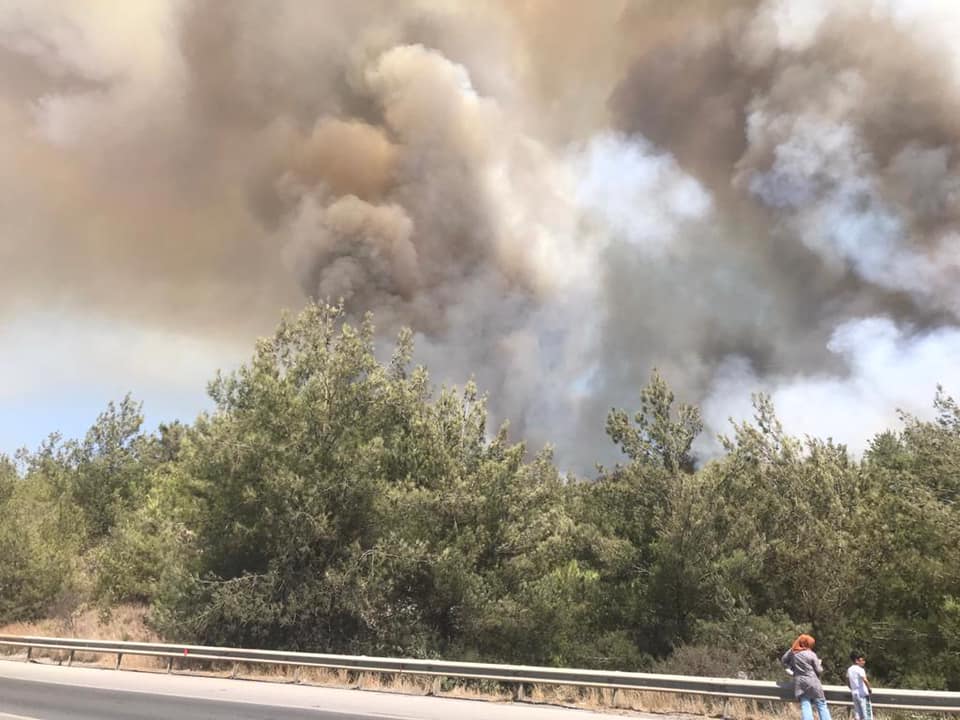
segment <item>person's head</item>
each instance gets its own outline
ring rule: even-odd
[[[791,647],[792,652],[799,652],[803,650],[812,650],[815,645],[815,640],[810,634],[801,634],[796,639]]]
[[[850,653],[850,659],[852,663],[862,666],[865,665],[865,657],[863,653],[855,650]]]

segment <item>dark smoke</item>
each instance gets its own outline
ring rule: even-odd
[[[351,314],[373,310],[386,336],[407,324],[419,333],[420,355],[439,381],[463,382],[471,372],[490,394],[493,411],[535,442],[554,441],[565,466],[582,470],[613,452],[601,432],[610,406],[636,406],[638,389],[656,365],[685,399],[702,402],[712,431],[723,431],[727,415],[747,413],[750,391],[770,390],[791,430],[834,433],[857,448],[872,431],[893,421],[895,408],[928,407],[935,383],[959,384],[951,358],[960,347],[960,214],[958,57],[952,46],[960,11],[936,2],[790,0],[556,3],[535,0],[479,2],[223,2],[155,0],[116,6],[34,1],[0,8],[0,218],[0,324],[58,310],[233,344],[268,330],[282,307],[297,307],[309,298],[343,298]]]

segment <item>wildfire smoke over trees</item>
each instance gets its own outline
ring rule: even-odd
[[[436,390],[423,367],[412,365],[412,333],[400,331],[390,359],[378,361],[373,322],[345,323],[342,308],[312,304],[258,343],[251,360],[208,385],[215,408],[190,425],[174,424],[144,433],[139,406],[129,398],[108,407],[81,442],[52,437],[39,448],[0,463],[0,621],[34,618],[84,602],[149,602],[151,624],[167,638],[213,644],[563,665],[771,676],[778,653],[800,628],[814,631],[836,677],[851,645],[867,649],[875,675],[884,682],[912,687],[960,688],[956,648],[960,638],[960,410],[953,399],[939,391],[932,422],[904,415],[900,427],[877,434],[861,459],[829,440],[790,437],[782,428],[768,397],[756,396],[754,420],[732,425],[720,454],[699,459],[692,449],[703,425],[697,407],[677,403],[665,380],[655,373],[638,395],[639,411],[611,410],[606,431],[624,460],[584,478],[559,471],[549,448],[536,452],[489,425],[485,399],[474,385]],[[718,644],[728,666],[716,666]]]

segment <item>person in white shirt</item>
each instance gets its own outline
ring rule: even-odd
[[[870,700],[871,688],[865,672],[865,657],[862,652],[854,651],[850,653],[851,665],[847,671],[847,679],[852,697],[854,716],[855,720],[872,720],[872,709]]]

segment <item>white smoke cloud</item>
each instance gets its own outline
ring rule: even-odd
[[[730,434],[729,419],[739,422],[752,417],[750,394],[757,392],[769,393],[785,429],[792,434],[835,439],[859,455],[865,450],[870,439],[880,432],[898,427],[900,411],[930,420],[933,416],[932,401],[937,384],[942,383],[947,389],[960,387],[960,369],[954,361],[960,351],[960,327],[948,326],[929,331],[917,331],[901,326],[884,317],[870,317],[844,322],[834,331],[827,347],[843,363],[845,370],[840,373],[801,374],[779,377],[760,377],[745,359],[732,357],[718,369],[703,407],[705,421],[711,436],[701,438],[701,451],[711,453],[717,450],[716,434]]]
[[[655,152],[643,138],[631,139],[621,135],[602,133],[593,137],[585,148],[573,161],[573,172],[578,179],[576,197],[578,205],[603,227],[602,236],[625,240],[642,252],[655,256],[664,252],[677,239],[677,225],[685,221],[703,219],[711,208],[710,196],[696,180],[681,170],[671,156]]]
[[[908,291],[922,303],[949,310],[960,318],[960,277],[957,273],[960,247],[952,233],[931,240],[927,247],[918,246],[911,237],[911,229],[899,209],[885,201],[876,164],[853,127],[805,114],[792,117],[770,116],[759,109],[749,117],[749,141],[772,146],[774,159],[768,170],[749,175],[749,189],[768,206],[784,211],[788,231],[821,256],[824,261],[840,271],[847,263],[865,280],[890,289]],[[907,147],[892,162],[893,169],[902,175],[914,169],[924,175],[907,179],[908,187],[931,185],[930,201],[940,192],[956,193],[957,177],[944,177],[942,152]],[[850,89],[860,84],[856,79],[840,81],[844,89],[837,94],[854,103],[858,94]]]

